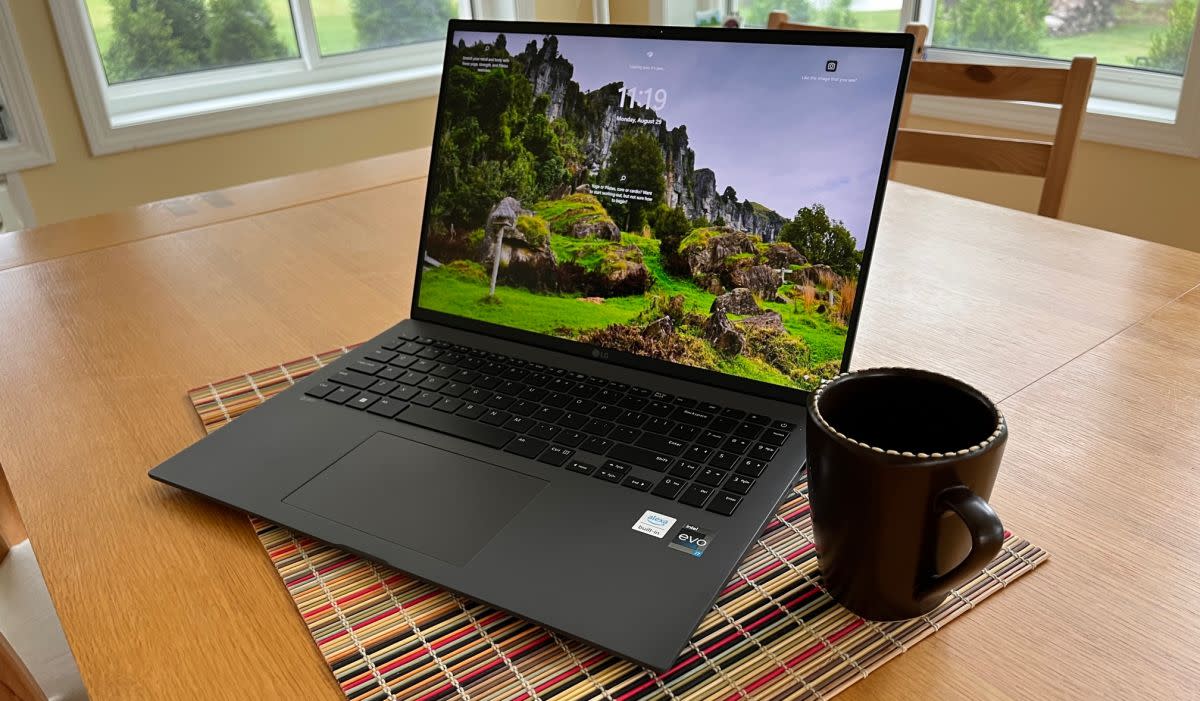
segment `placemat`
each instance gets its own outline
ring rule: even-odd
[[[250,521],[344,694],[351,701],[466,699],[604,699],[611,701],[642,699],[821,699],[831,697],[966,612],[1048,558],[1045,551],[1007,532],[1002,551],[985,570],[956,590],[931,614],[907,621],[875,623],[857,617],[834,602],[820,587],[805,485],[800,483],[741,563],[671,670],[658,674],[516,617],[253,516]],[[348,351],[342,348],[192,389],[188,395],[209,433]]]

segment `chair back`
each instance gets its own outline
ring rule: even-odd
[[[1095,57],[1075,57],[1068,68],[986,65],[924,60],[924,42],[929,30],[923,24],[909,24],[904,31],[914,35],[919,51],[914,52],[893,160],[1042,177],[1044,181],[1038,209],[1038,214],[1056,218],[1060,216],[1067,181],[1080,138],[1097,63]],[[1060,106],[1058,121],[1053,140],[1004,138],[933,130],[910,129],[907,125],[911,97],[915,94],[962,98],[1033,102]],[[768,20],[768,28],[799,30],[854,31],[789,22],[786,12],[772,12]]]

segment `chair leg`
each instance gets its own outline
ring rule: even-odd
[[[22,661],[17,657],[15,652],[2,633],[0,636],[0,701],[47,701],[47,697],[38,685]]]
[[[0,561],[2,561],[10,547],[25,540],[27,536],[27,532],[16,508],[16,503],[4,474],[2,465],[0,465]]]

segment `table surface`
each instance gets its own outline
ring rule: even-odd
[[[369,337],[406,316],[410,298],[427,150],[303,176],[299,194],[284,181],[205,197],[222,205],[189,223],[171,203],[0,238],[0,459],[92,698],[336,698],[341,696],[243,515],[150,481],[145,472],[203,434],[184,392],[198,384]],[[903,363],[964,377],[1002,404],[1012,432],[993,503],[1007,527],[1050,551],[1050,563],[845,692],[848,699],[1188,696],[1200,678],[1200,254],[892,183],[888,190],[854,366]]]

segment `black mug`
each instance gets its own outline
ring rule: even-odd
[[[821,573],[827,591],[848,610],[872,620],[896,620],[924,615],[938,606],[950,590],[974,576],[998,554],[1004,539],[1002,523],[988,504],[1008,433],[1004,418],[992,402],[968,384],[936,373],[909,369],[881,368],[843,374],[821,385],[809,398],[807,456],[811,517]]]

